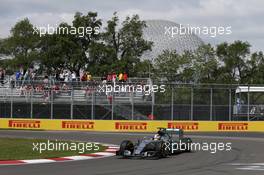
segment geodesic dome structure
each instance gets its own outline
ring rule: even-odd
[[[148,40],[153,42],[152,51],[147,51],[142,55],[142,59],[148,59],[152,60],[158,56],[158,55],[162,54],[164,50],[171,50],[169,51],[175,50],[180,54],[184,52],[185,51],[193,51],[203,44],[203,41],[197,36],[193,34],[186,34],[182,35],[182,34],[173,35],[173,37],[167,32],[166,34],[166,28],[172,27],[176,27],[180,28],[180,25],[176,23],[170,21],[162,20],[146,20],[146,24],[147,26],[143,31],[143,35],[144,39]]]

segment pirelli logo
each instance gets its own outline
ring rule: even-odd
[[[115,125],[115,129],[118,130],[133,130],[138,131],[136,130],[143,131],[147,130],[147,123],[145,122],[116,122]]]
[[[248,130],[248,123],[219,123],[218,126],[218,130],[231,131],[241,131]]]
[[[168,124],[168,128],[178,129],[189,130],[198,130],[199,128],[199,123],[195,122],[169,122]]]
[[[94,122],[90,122],[86,121],[85,122],[79,121],[62,121],[62,128],[65,129],[94,129],[94,124],[95,126]]]
[[[40,128],[41,125],[41,121],[37,120],[9,120],[8,126],[11,128],[32,128],[32,129],[36,128]]]

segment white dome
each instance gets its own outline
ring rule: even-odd
[[[151,41],[153,42],[152,51],[146,51],[142,56],[143,59],[148,59],[152,60],[158,56],[158,55],[162,54],[164,50],[168,50],[172,51],[175,50],[180,54],[184,52],[185,51],[193,51],[203,44],[203,41],[197,36],[193,34],[183,34],[185,35],[176,34],[172,37],[167,31],[166,33],[166,28],[173,27],[181,28],[180,27],[180,25],[176,23],[170,21],[162,20],[146,20],[146,24],[147,26],[143,31],[143,36],[145,40]]]

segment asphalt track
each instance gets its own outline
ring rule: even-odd
[[[116,157],[112,157],[101,159],[67,162],[42,164],[24,165],[0,166],[0,175],[105,175],[153,175],[157,174],[162,175],[247,175],[264,175],[264,134],[260,133],[190,133],[189,136],[192,137],[194,142],[225,142],[223,143],[232,142],[232,151],[218,151],[217,153],[213,154],[208,151],[198,151],[190,153],[184,153],[158,160],[129,160],[119,159]],[[127,139],[134,141],[148,134],[140,133],[111,133],[79,132],[32,131],[12,131],[0,130],[0,137],[39,138],[66,140],[92,141],[115,144],[119,144],[122,140]]]

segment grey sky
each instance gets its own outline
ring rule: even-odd
[[[253,51],[261,50],[264,51],[264,24],[263,20],[264,14],[264,0],[184,0],[186,1],[178,0],[0,0],[0,38],[3,38],[9,35],[10,28],[19,20],[28,17],[34,25],[41,26],[47,26],[47,24],[54,25],[58,24],[63,21],[70,23],[75,12],[78,11],[85,13],[89,11],[97,11],[104,22],[112,16],[113,12],[117,11],[119,16],[123,18],[128,15],[139,14],[142,19],[159,19],[170,20],[184,25],[199,26],[201,27],[206,26],[232,26],[232,34],[230,35],[219,36],[215,38],[211,38],[207,36],[199,36],[205,41],[214,44],[225,41],[231,42],[237,40],[249,41],[252,46]]]

